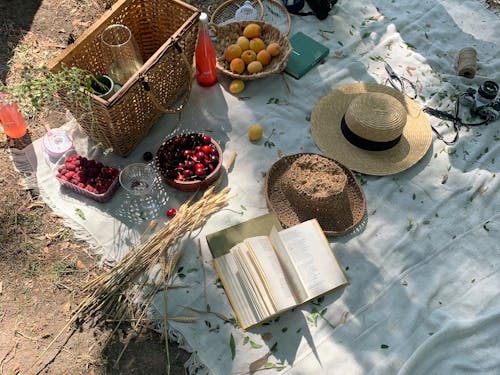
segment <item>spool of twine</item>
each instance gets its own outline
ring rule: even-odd
[[[477,54],[475,49],[471,47],[467,47],[460,50],[459,52],[457,64],[457,73],[459,76],[463,76],[470,79],[475,77],[476,71]]]

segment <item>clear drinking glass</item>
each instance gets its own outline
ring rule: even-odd
[[[122,85],[136,72],[140,69],[143,64],[139,48],[131,31],[126,25],[120,24],[114,24],[109,26],[102,32],[101,37],[102,43],[108,50],[111,53],[113,61],[108,68],[108,74],[113,80],[115,82]]]
[[[143,163],[135,163],[127,166],[121,170],[119,177],[119,181],[122,186],[132,197],[129,207],[130,214],[135,217],[144,220],[150,220],[157,216],[159,207],[155,199],[152,194],[154,182],[156,178],[156,174],[155,170],[151,165]]]

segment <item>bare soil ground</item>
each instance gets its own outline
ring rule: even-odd
[[[64,333],[49,352],[45,353],[40,362],[37,358],[65,326],[73,306],[79,302],[81,286],[100,272],[87,244],[76,241],[73,235],[37,196],[36,192],[24,189],[24,177],[14,170],[9,154],[10,148],[21,148],[44,135],[46,129],[61,126],[66,118],[63,113],[45,112],[27,120],[29,128],[28,134],[20,140],[9,139],[0,131],[0,366],[0,374],[48,373],[53,374],[167,374],[166,347],[163,338],[152,329],[145,329],[139,334],[124,328],[112,335],[112,327],[84,328],[62,346],[69,333]],[[28,63],[39,64],[48,62],[65,48],[70,40],[76,38],[104,12],[108,2],[100,0],[1,0],[0,5],[0,80],[9,84],[19,82],[21,68]],[[185,374],[184,364],[189,355],[172,344],[170,348],[170,374]],[[206,11],[213,2],[209,0],[194,5]]]
[[[23,139],[14,141],[0,134],[0,375],[36,373],[63,374],[165,374],[167,366],[166,348],[161,336],[152,329],[145,329],[139,335],[123,328],[113,335],[111,327],[85,328],[62,346],[67,335],[62,335],[51,350],[37,363],[37,358],[65,326],[72,307],[79,302],[81,286],[101,271],[87,245],[75,240],[72,231],[64,227],[61,220],[37,197],[36,192],[23,188],[23,176],[16,172],[9,157],[9,149],[23,147],[44,135],[46,129],[61,126],[65,120],[64,113],[48,112],[28,119],[29,132]],[[0,79],[12,84],[20,80],[19,72],[24,64],[47,62],[66,47],[69,40],[79,35],[103,13],[108,2],[102,0],[0,0]],[[170,374],[185,374],[183,364],[188,358],[188,353],[170,345]],[[213,11],[223,0],[191,0],[190,3],[207,12]],[[490,7],[500,7],[500,0],[489,0]]]

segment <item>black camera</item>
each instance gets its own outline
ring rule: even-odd
[[[306,1],[311,9],[319,20],[323,20],[327,18],[330,11],[337,2],[337,0],[306,0]]]
[[[476,116],[488,122],[494,121],[500,117],[500,97],[497,97],[499,87],[497,83],[493,81],[485,81],[477,90],[470,88],[460,95],[460,104],[469,108],[471,114]]]
[[[324,20],[328,15],[330,11],[337,2],[337,0],[287,0],[282,0],[282,2],[290,13],[302,16],[314,15],[320,20]],[[303,12],[302,9],[305,5],[305,1],[306,1],[310,8],[311,8],[311,12]]]

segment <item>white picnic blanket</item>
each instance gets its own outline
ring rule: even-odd
[[[243,374],[276,343],[276,349],[265,362],[270,369],[261,373],[274,373],[283,365],[285,374],[471,374],[498,374],[500,367],[500,287],[500,203],[499,194],[500,146],[500,120],[485,126],[461,130],[459,142],[451,147],[436,139],[426,156],[414,167],[398,175],[382,177],[361,176],[368,207],[368,220],[360,233],[331,240],[351,284],[344,289],[291,311],[269,324],[245,333],[211,314],[200,314],[187,310],[183,306],[233,315],[224,291],[219,287],[204,235],[268,212],[263,193],[264,174],[281,153],[319,152],[310,135],[309,113],[318,99],[340,85],[357,81],[385,82],[384,59],[397,71],[417,84],[420,104],[450,111],[455,96],[469,87],[477,88],[486,78],[500,83],[500,18],[480,0],[453,1],[449,0],[400,1],[372,0],[363,2],[339,1],[326,20],[292,16],[292,34],[300,30],[331,48],[329,58],[298,81],[283,74],[248,83],[240,98],[227,92],[229,80],[221,76],[218,85],[206,89],[194,84],[190,101],[181,116],[165,115],[128,159],[94,153],[74,122],[66,125],[77,140],[77,149],[106,163],[122,166],[141,159],[144,150],[155,151],[173,127],[207,131],[220,141],[225,157],[237,150],[237,158],[226,183],[232,188],[230,206],[213,216],[195,238],[187,242],[176,283],[185,287],[169,291],[168,314],[198,316],[198,322],[186,324],[171,322],[171,335],[193,354],[187,365],[193,374]],[[51,174],[52,164],[44,159],[39,140],[14,157],[19,169],[31,172],[45,202],[110,262],[117,261],[136,240],[142,228],[127,215],[123,189],[108,204],[98,204],[61,190]],[[456,75],[455,64],[459,49],[473,46],[478,52],[478,72],[473,80]],[[162,210],[178,206],[190,195],[165,188],[160,191]],[[247,127],[258,122],[265,126],[264,138],[258,144],[247,141]],[[432,117],[431,122],[449,138],[453,135],[449,126]],[[203,260],[198,255],[198,237],[201,241]],[[154,303],[160,314],[162,297]],[[230,342],[231,335],[235,342],[233,359]]]

